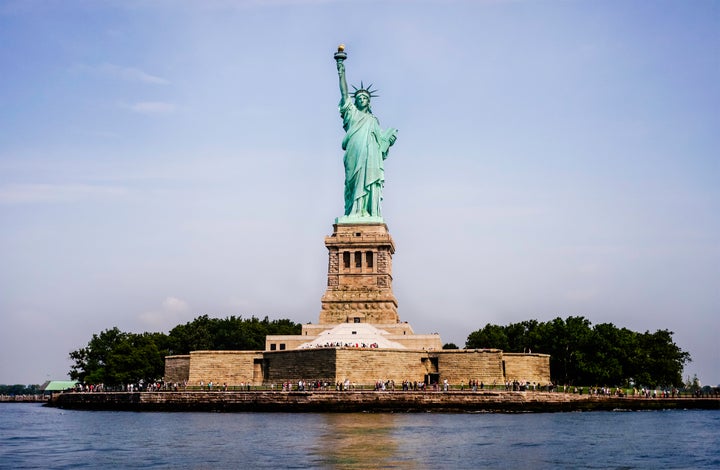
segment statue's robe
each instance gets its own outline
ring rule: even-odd
[[[339,108],[346,134],[342,143],[342,147],[345,152],[344,158],[345,174],[345,215],[374,216],[381,217],[380,204],[384,182],[384,160],[387,156],[390,145],[389,137],[394,133],[390,130],[385,133],[380,128],[378,119],[370,112],[363,112],[357,109],[354,103],[349,99],[343,104]]]

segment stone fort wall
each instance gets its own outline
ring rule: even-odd
[[[476,380],[485,384],[504,383],[504,378],[502,366],[503,358],[503,351],[494,349],[482,349],[478,350],[445,350],[437,354],[438,358],[438,366],[441,381],[447,379],[450,384],[455,385],[462,383],[468,384],[468,380]]]
[[[326,380],[333,383],[348,380],[361,385],[370,385],[379,380],[393,380],[398,384],[404,380],[423,381],[428,373],[455,386],[473,379],[489,384],[516,380],[546,384],[550,382],[549,355],[504,353],[499,350],[449,350],[437,351],[340,348],[319,348],[306,350],[266,351],[194,351],[188,356],[170,356],[166,359],[165,380],[169,382],[182,382],[187,379],[190,386],[197,386],[200,382],[234,386],[244,384],[258,385],[303,380]]]
[[[427,352],[414,350],[366,350],[338,349],[337,354],[337,381],[347,380],[361,384],[373,384],[379,381],[393,380],[398,387],[403,380],[422,382],[426,374],[433,369]]]
[[[263,383],[262,363],[263,359],[263,353],[259,351],[191,351],[190,356],[190,364],[188,380],[188,385],[195,386],[199,385],[201,381],[207,385],[210,381],[219,386],[223,384],[232,385],[248,384],[259,385]]]
[[[336,371],[335,349],[322,349],[297,350],[264,352],[265,383],[280,383],[288,380],[295,383],[299,380],[327,380],[335,382]]]
[[[505,375],[508,381],[532,382],[543,385],[550,383],[550,355],[544,354],[539,354],[507,353],[503,353],[503,358],[505,365]]]
[[[343,348],[318,348],[320,349],[265,353],[265,362],[266,382],[275,383],[288,381],[308,380],[306,381],[322,380],[334,383],[348,380],[357,384],[370,385],[380,380],[393,380],[398,384],[404,380],[424,381],[425,374],[432,370],[427,352],[423,351]]]
[[[182,383],[188,380],[190,372],[190,354],[184,355],[165,356],[165,364],[164,381],[168,383]]]

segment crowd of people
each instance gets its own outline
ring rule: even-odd
[[[340,348],[344,347],[349,348],[366,348],[375,349],[379,347],[378,343],[372,343],[368,344],[363,342],[350,343],[334,342],[326,342],[322,344],[313,344],[304,347],[323,348]]]
[[[229,386],[226,382],[221,383],[200,381],[195,385],[190,385],[187,380],[182,382],[167,382],[161,381],[132,383],[110,386],[103,384],[88,384],[78,383],[72,391],[85,393],[102,392],[143,392],[186,391],[198,390],[203,391],[280,391],[284,392],[299,391],[342,391],[361,390],[388,391],[461,391],[468,390],[473,392],[490,390],[521,391],[535,391],[569,393],[583,395],[646,398],[688,398],[717,397],[720,393],[720,388],[714,388],[708,393],[699,389],[695,391],[683,391],[674,387],[667,389],[636,388],[628,389],[617,387],[583,387],[563,385],[559,387],[552,383],[544,385],[534,382],[513,380],[498,384],[494,381],[489,385],[480,380],[473,379],[453,385],[447,379],[427,383],[423,380],[404,380],[398,384],[392,379],[378,379],[371,385],[357,383],[348,379],[334,382],[329,380],[309,380],[301,379],[296,381],[288,380],[263,386],[253,385],[250,380]]]

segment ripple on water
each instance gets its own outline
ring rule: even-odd
[[[291,468],[424,468],[439,466],[457,468],[481,467],[538,468],[720,468],[720,411],[667,411],[647,413],[607,412],[534,414],[445,414],[433,413],[399,414],[360,413],[353,414],[219,413],[140,413],[65,411],[33,404],[0,405],[0,468],[93,468],[97,467],[190,468],[282,467]]]

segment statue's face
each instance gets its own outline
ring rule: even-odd
[[[366,94],[362,93],[356,95],[355,100],[355,105],[359,110],[363,111],[369,108],[370,100],[370,99]]]

